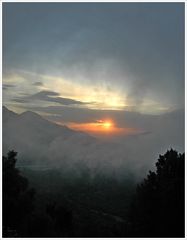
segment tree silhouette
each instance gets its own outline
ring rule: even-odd
[[[26,221],[27,223],[28,215],[33,211],[33,206],[34,190],[28,188],[28,180],[20,174],[19,170],[16,167],[17,158],[16,160],[17,152],[13,151],[8,151],[7,157],[3,156],[3,236],[6,237],[20,236],[24,233],[25,227]]]
[[[156,172],[149,171],[149,173],[142,183],[137,186],[137,190],[132,206],[130,213],[130,217],[132,225],[131,233],[136,237],[184,237],[184,154],[180,154],[172,149],[168,151],[163,155],[160,155],[158,160],[156,163]]]

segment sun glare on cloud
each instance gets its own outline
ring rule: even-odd
[[[110,129],[114,126],[113,125],[112,121],[108,120],[97,120],[96,125],[97,123],[98,128],[100,128],[100,127],[107,130],[112,130]]]
[[[93,134],[99,133],[100,134],[113,134],[116,130],[116,128],[114,124],[111,120],[96,120],[96,121],[85,123],[68,123],[68,127],[69,127],[75,130],[82,131]]]
[[[18,81],[22,84],[16,86],[16,91],[19,90],[18,93],[24,85],[24,90],[32,94],[36,93],[36,87],[32,84],[28,85],[28,79],[39,79],[43,83],[41,86],[37,86],[38,91],[53,91],[58,93],[59,97],[68,98],[74,100],[83,102],[89,104],[84,104],[84,106],[90,109],[111,110],[119,110],[123,109],[127,106],[125,93],[121,94],[121,90],[113,84],[109,87],[106,83],[100,84],[95,83],[95,84],[86,83],[83,81],[72,79],[67,79],[62,76],[57,76],[42,74],[35,73],[22,70],[17,70],[17,72],[13,73],[9,76],[4,78],[4,83],[14,84],[15,81]]]
[[[72,123],[68,124],[68,126],[74,129],[88,132],[97,132],[104,133],[108,132],[113,133],[116,129],[113,122],[110,120],[96,120],[96,121],[88,123],[84,123],[80,124]]]
[[[112,88],[114,90],[108,90],[106,86],[102,86],[96,87],[95,85],[85,84],[80,83],[72,80],[70,79],[66,79],[62,77],[49,76],[43,75],[43,78],[45,81],[46,88],[59,93],[61,97],[66,97],[84,102],[88,102],[89,104],[88,108],[93,109],[109,109],[116,110],[123,109],[126,105],[124,99],[124,92],[122,96],[118,89],[116,89],[113,85]]]

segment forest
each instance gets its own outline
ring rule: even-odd
[[[185,220],[184,209],[184,155],[170,148],[164,155],[159,155],[155,165],[155,171],[150,171],[140,183],[136,181],[133,176],[126,174],[126,177],[121,180],[111,176],[105,176],[100,173],[95,174],[94,176],[90,174],[88,169],[82,168],[81,174],[78,176],[71,172],[66,171],[66,169],[47,169],[43,170],[39,169],[19,168],[16,166],[17,160],[17,153],[13,150],[8,152],[7,156],[3,156],[3,237],[101,237],[184,237],[184,224]]]

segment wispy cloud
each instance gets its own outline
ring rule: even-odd
[[[11,88],[13,88],[17,85],[9,84],[3,84],[2,86],[3,90],[7,90]]]
[[[43,86],[43,83],[41,82],[34,82],[33,85],[36,86]]]
[[[60,97],[60,94],[56,92],[50,91],[41,91],[35,94],[23,97],[20,97],[14,98],[11,100],[17,102],[21,103],[25,103],[30,101],[37,100],[51,102],[59,103],[59,104],[67,106],[68,105],[80,105],[89,104],[89,102],[84,102],[68,98],[66,98]]]

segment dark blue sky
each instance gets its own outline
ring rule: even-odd
[[[51,101],[51,105],[63,105],[64,98],[81,102],[81,107],[96,109],[122,109],[147,113],[160,113],[176,109],[183,108],[184,104],[184,3],[3,3],[3,78],[4,88],[3,97],[4,103],[13,108],[45,107],[49,106],[49,99],[54,97],[48,95],[47,90],[55,93],[59,101]],[[37,93],[44,98],[33,100]],[[77,103],[76,108],[80,107]]]

